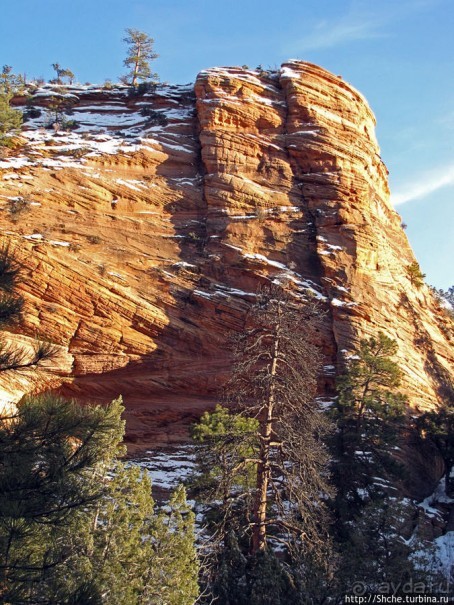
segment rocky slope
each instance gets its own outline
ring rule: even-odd
[[[324,390],[332,395],[333,375],[361,338],[382,331],[399,342],[398,361],[405,373],[405,388],[414,407],[425,408],[436,404],[441,383],[453,360],[449,322],[426,286],[414,288],[406,269],[415,260],[397,214],[390,205],[387,176],[374,135],[375,119],[364,98],[345,81],[314,65],[293,60],[274,73],[215,67],[200,73],[194,86],[164,86],[143,95],[129,95],[126,88],[72,87],[66,94],[78,127],[70,133],[43,129],[54,91],[50,85],[34,91],[31,103],[43,113],[25,123],[21,146],[0,159],[0,217],[4,240],[12,243],[23,265],[21,291],[26,299],[25,334],[39,334],[62,346],[60,358],[43,375],[1,375],[4,402],[16,400],[25,391],[59,386],[64,393],[103,402],[122,393],[126,404],[128,439],[134,447],[181,439],[188,421],[213,401],[230,368],[225,340],[231,330],[241,330],[244,315],[258,285],[270,280],[291,287],[299,297],[318,296],[328,310],[321,342],[326,357]]]

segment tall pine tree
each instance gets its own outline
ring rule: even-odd
[[[151,80],[155,83],[159,80],[157,73],[152,73],[150,66],[150,62],[159,56],[154,50],[154,39],[148,36],[147,34],[136,29],[128,28],[126,31],[127,35],[123,40],[128,46],[127,56],[124,62],[125,67],[129,69],[128,73],[121,78],[124,82],[136,87],[140,79],[142,81]]]
[[[376,482],[376,475],[386,478],[389,474],[394,475],[401,473],[401,467],[396,462],[393,456],[393,448],[403,426],[405,415],[406,396],[397,390],[401,381],[401,372],[398,366],[391,358],[397,351],[397,343],[382,333],[377,336],[361,340],[359,348],[348,361],[346,371],[338,380],[338,389],[339,395],[333,414],[337,421],[338,430],[335,437],[335,453],[336,461],[334,474],[337,487],[337,511],[342,517],[352,515],[368,498],[383,495],[382,482]]]
[[[225,397],[230,409],[219,407],[203,416],[194,433],[205,446],[200,455],[203,482],[215,490],[208,493],[216,506],[209,518],[214,554],[207,583],[221,604],[232,604],[233,583],[239,582],[244,586],[245,603],[298,603],[301,595],[296,570],[302,559],[310,555],[321,563],[328,553],[326,501],[331,491],[328,479],[327,456],[321,437],[329,430],[329,423],[318,407],[315,398],[320,357],[316,344],[320,310],[315,302],[309,301],[305,303],[276,287],[261,289],[247,317],[243,331],[236,339],[232,377],[226,387]],[[282,554],[279,559],[274,552],[278,547]]]

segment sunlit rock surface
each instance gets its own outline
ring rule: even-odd
[[[382,331],[399,342],[398,362],[405,373],[404,386],[413,407],[423,409],[436,405],[443,377],[452,364],[451,325],[426,286],[418,289],[411,284],[406,269],[415,260],[397,213],[390,207],[386,168],[381,160],[374,132],[375,119],[363,96],[342,79],[314,65],[293,60],[274,73],[233,68],[212,68],[200,73],[194,86],[159,86],[156,91],[132,97],[126,88],[69,87],[77,129],[67,132],[44,129],[52,86],[35,90],[32,102],[43,114],[24,123],[22,146],[0,158],[0,218],[4,241],[11,243],[23,266],[20,290],[27,302],[22,332],[31,338],[35,333],[61,346],[59,363],[39,374],[18,377],[2,374],[3,401],[16,401],[25,391],[59,385],[63,393],[87,400],[106,401],[122,393],[126,405],[127,437],[131,451],[160,443],[185,440],[187,425],[212,403],[229,370],[228,335],[243,328],[244,316],[258,286],[269,281],[283,284],[301,298],[316,296],[328,310],[320,340],[325,356],[325,379],[321,381],[322,396],[332,397],[334,375],[362,338]]]

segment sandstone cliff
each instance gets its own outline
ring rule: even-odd
[[[321,299],[328,311],[321,341],[325,355],[325,390],[331,392],[334,374],[362,337],[382,331],[399,342],[398,361],[405,373],[405,388],[415,408],[435,406],[444,374],[452,367],[451,326],[426,286],[414,289],[406,272],[414,257],[397,214],[390,205],[386,171],[374,136],[375,119],[364,98],[348,83],[313,64],[292,61],[273,73],[234,68],[213,68],[200,73],[194,86],[160,86],[156,91],[131,97],[126,88],[73,87],[69,93],[78,127],[70,133],[43,129],[52,87],[35,90],[32,103],[44,112],[25,124],[21,146],[0,160],[0,217],[4,240],[12,243],[23,265],[21,291],[27,301],[23,332],[30,336],[36,333],[62,346],[59,363],[39,377],[39,388],[60,386],[64,393],[103,402],[122,393],[126,404],[128,439],[138,445],[181,438],[186,423],[211,402],[229,370],[226,337],[231,330],[241,330],[244,315],[258,285],[269,280],[292,287],[302,298],[309,293]],[[33,387],[36,376],[2,374],[3,401],[12,401]]]

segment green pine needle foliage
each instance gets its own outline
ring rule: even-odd
[[[217,497],[228,498],[231,491],[250,490],[255,486],[256,470],[256,463],[242,463],[243,461],[257,458],[259,443],[258,433],[259,421],[255,418],[244,416],[218,404],[213,411],[204,413],[197,424],[193,426],[192,435],[193,439],[201,445],[197,452],[197,459],[199,474],[192,479],[192,487],[199,498],[208,503]]]
[[[158,75],[152,72],[150,66],[150,62],[159,56],[154,50],[154,40],[145,33],[128,27],[124,41],[128,46],[127,56],[123,64],[129,69],[128,73],[121,78],[124,82],[136,87],[139,80],[143,81],[150,80],[154,82],[158,82]]]
[[[10,103],[15,94],[21,90],[23,86],[22,77],[14,75],[10,66],[4,65],[0,75],[0,146],[11,146],[11,135],[17,132],[21,127],[23,119],[22,112],[11,107]]]
[[[0,250],[0,326],[8,325],[19,319],[23,306],[23,299],[14,293],[20,271],[20,268],[9,245],[5,245]]]
[[[135,605],[163,604],[176,605],[193,605],[198,595],[198,564],[194,543],[194,516],[187,505],[183,488],[178,488],[166,510],[158,511],[152,498],[150,478],[136,466],[123,463],[117,458],[123,451],[124,422],[121,418],[123,407],[120,398],[107,406],[81,406],[52,395],[25,400],[14,414],[0,418],[0,601],[12,605],[32,603]]]
[[[333,412],[339,429],[335,436],[335,454],[338,460],[335,470],[336,482],[338,486],[337,502],[341,516],[349,516],[362,506],[365,498],[382,497],[383,491],[380,483],[375,481],[376,475],[386,478],[402,476],[403,468],[394,458],[393,451],[404,425],[407,397],[398,390],[401,380],[401,371],[392,358],[397,353],[397,343],[380,332],[377,337],[361,340],[355,355],[349,359],[345,373],[338,380],[338,400]]]
[[[419,264],[415,261],[406,267],[406,272],[411,284],[418,289],[422,287],[424,283],[424,280],[426,276],[421,270]]]
[[[20,270],[19,266],[15,259],[14,255],[8,245],[5,245],[0,251],[0,290],[7,292],[12,292],[17,282],[17,280]]]

